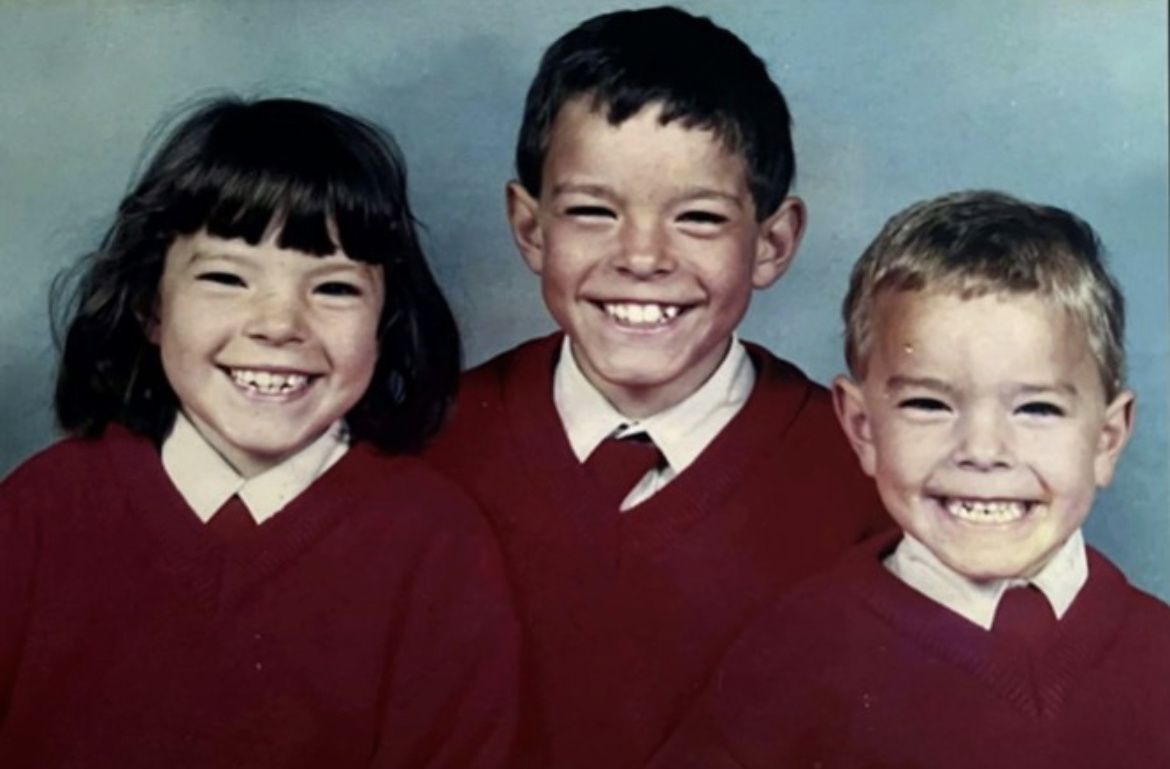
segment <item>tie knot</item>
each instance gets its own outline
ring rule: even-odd
[[[645,432],[622,438],[607,438],[591,453],[585,464],[586,468],[603,490],[608,500],[615,506],[619,506],[635,485],[647,472],[660,466],[663,459],[660,451]]]
[[[1057,622],[1049,601],[1039,589],[1032,585],[1026,585],[1007,589],[1000,598],[993,625],[993,632],[1028,645],[1035,645]]]

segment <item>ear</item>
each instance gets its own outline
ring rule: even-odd
[[[539,201],[531,196],[519,182],[512,180],[506,186],[506,201],[507,215],[514,240],[525,262],[534,273],[540,274],[543,268],[543,235],[539,218]]]
[[[835,410],[840,424],[859,459],[863,472],[874,477],[876,470],[876,454],[872,426],[861,388],[856,382],[844,376],[837,376],[832,383],[832,393]]]
[[[778,209],[760,225],[761,229],[758,238],[756,260],[753,268],[752,281],[754,288],[761,289],[768,287],[783,275],[797,252],[806,225],[806,209],[802,200],[794,195],[784,199]]]
[[[1120,394],[1107,406],[1097,445],[1097,450],[1094,462],[1094,472],[1096,484],[1100,487],[1106,486],[1111,482],[1116,464],[1124,447],[1132,434],[1135,397],[1131,391],[1125,391]]]
[[[158,345],[159,341],[159,328],[157,307],[152,307],[149,312],[136,311],[135,316],[140,325],[147,340],[154,345]]]

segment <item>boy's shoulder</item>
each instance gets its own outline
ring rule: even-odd
[[[1086,586],[1093,589],[1084,591],[1087,597],[1092,597],[1095,604],[1113,607],[1122,606],[1127,628],[1137,630],[1143,641],[1153,641],[1162,649],[1170,648],[1170,606],[1162,600],[1130,583],[1121,569],[1095,547],[1087,546],[1090,580]],[[1166,660],[1170,665],[1170,654],[1165,654]],[[1095,605],[1088,609],[1096,609]]]
[[[853,547],[830,566],[780,594],[752,621],[738,645],[765,650],[770,658],[787,654],[789,659],[804,652],[814,655],[840,653],[840,648],[873,642],[872,633],[863,632],[860,626],[901,626],[903,630],[926,627],[938,629],[965,624],[948,610],[899,581],[882,563],[893,551],[902,535],[898,529],[887,530]],[[1092,546],[1087,548],[1090,577],[1074,606],[1098,620],[1087,623],[1081,617],[1068,616],[1080,627],[1104,623],[1109,628],[1102,632],[1119,633],[1133,644],[1156,651],[1170,669],[1170,656],[1164,653],[1170,646],[1170,606],[1159,598],[1129,583],[1120,569]]]
[[[380,519],[391,535],[408,520],[414,520],[421,529],[460,534],[470,531],[477,534],[487,530],[481,507],[460,480],[428,454],[410,454],[390,453],[362,441],[353,445],[342,459],[325,474],[316,479],[305,493],[316,495],[316,500],[326,504],[336,504],[339,500],[344,506],[361,510],[372,519]]]
[[[539,380],[538,375],[545,375],[550,383],[564,336],[563,332],[557,331],[547,335],[526,340],[498,354],[463,373],[460,381],[459,400],[464,400],[469,396],[475,397],[502,390],[507,383],[514,375]]]
[[[867,605],[865,594],[876,581],[881,590],[889,587],[880,583],[894,578],[883,568],[880,557],[895,545],[901,533],[885,532],[854,546],[826,568],[775,594],[750,620],[723,657],[709,690],[710,706],[734,723],[733,730],[741,735],[773,732],[775,724],[802,718],[801,709],[812,702],[804,694],[832,689],[835,678],[852,673],[853,660],[870,658],[879,651],[881,633],[874,630],[884,624]]]
[[[831,411],[831,397],[827,388],[809,377],[805,372],[794,363],[778,356],[768,348],[758,343],[744,340],[743,343],[756,371],[756,383],[755,392],[799,401],[803,407],[825,407]],[[836,429],[835,416],[832,421]]]
[[[851,635],[843,629],[856,623],[869,621],[873,615],[867,608],[875,592],[888,592],[896,580],[883,565],[883,560],[894,548],[901,537],[901,531],[890,529],[870,537],[848,549],[826,567],[790,587],[780,590],[752,620],[737,643],[738,647],[761,649],[769,656],[798,655],[803,652],[818,654],[830,653],[828,641],[850,644],[863,641],[868,635]]]
[[[496,433],[508,423],[509,402],[542,412],[552,410],[552,375],[563,335],[556,332],[549,335],[525,341],[464,372],[460,379],[457,393],[442,429],[426,446],[424,456],[449,473],[453,462],[461,465],[465,460],[479,465],[482,447],[500,443],[502,436]]]

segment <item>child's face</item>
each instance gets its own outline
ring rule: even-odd
[[[841,377],[833,384],[838,413],[866,472],[875,478],[883,501],[896,521],[957,572],[977,580],[1033,576],[1086,517],[1097,487],[1107,485],[1131,427],[1133,395],[1127,391],[1108,403],[1082,324],[1033,295],[990,295],[966,300],[951,294],[927,292],[887,292],[878,298],[865,378],[859,385]]]
[[[709,131],[685,128],[679,121],[660,126],[658,106],[649,106],[616,127],[580,99],[565,104],[555,121],[543,169],[541,196],[535,200],[515,182],[508,187],[508,204],[513,233],[528,265],[540,275],[544,299],[553,317],[572,339],[574,352],[585,375],[620,410],[630,416],[647,416],[682,400],[698,388],[723,359],[731,334],[745,314],[752,289],[768,286],[781,275],[797,247],[804,217],[801,201],[790,197],[770,218],[758,223],[742,160]]]
[[[239,239],[227,240],[202,233],[177,237],[167,252],[154,321],[148,324],[150,338],[159,347],[164,371],[186,414],[201,433],[242,475],[252,476],[276,465],[313,441],[357,403],[368,387],[378,355],[377,332],[384,291],[381,268],[351,260],[339,250],[328,256],[318,257],[276,246],[276,233],[255,247]]]

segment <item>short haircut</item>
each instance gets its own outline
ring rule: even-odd
[[[543,163],[549,147],[554,120],[568,100],[588,98],[594,110],[604,110],[608,122],[617,126],[650,104],[662,104],[661,124],[679,120],[684,127],[712,130],[730,151],[742,156],[758,219],[762,220],[776,211],[787,194],[796,170],[790,130],[790,116],[784,96],[768,75],[765,63],[738,37],[704,17],[696,17],[671,6],[639,10],[625,10],[593,17],[562,36],[546,50],[527,96],[515,157],[518,178],[530,195],[539,196]]]
[[[370,123],[319,104],[293,99],[246,101],[231,96],[195,104],[169,132],[121,204],[98,249],[57,280],[53,292],[53,313],[61,351],[55,402],[59,426],[74,435],[99,435],[109,422],[118,422],[161,443],[172,427],[178,401],[163,372],[158,349],[146,337],[143,323],[153,317],[166,253],[176,237],[204,230],[214,236],[258,244],[273,226],[279,227],[278,246],[322,256],[341,248],[351,259],[382,267],[386,297],[378,327],[379,355],[369,389],[345,417],[350,436],[390,451],[415,451],[440,426],[454,391],[460,367],[460,343],[454,319],[424,259],[406,194],[406,172],[403,158],[392,137]]]
[[[1107,399],[1111,400],[1124,388],[1124,303],[1122,293],[1103,265],[1103,249],[1095,232],[1085,221],[1064,209],[1030,203],[996,191],[962,191],[919,202],[892,217],[854,265],[844,307],[846,361],[853,375],[863,379],[868,351],[872,340],[875,303],[882,291],[937,291],[969,298],[998,293],[1035,295],[1066,311],[1084,327]]]

